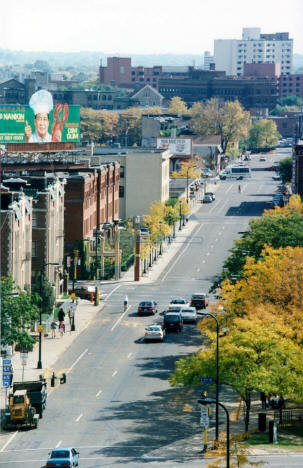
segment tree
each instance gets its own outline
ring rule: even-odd
[[[175,115],[181,116],[187,113],[187,106],[183,100],[180,97],[176,96],[171,99],[169,108],[168,109],[168,113],[173,114],[177,114]]]
[[[36,305],[41,309],[43,313],[48,315],[52,313],[55,302],[54,290],[46,276],[42,275],[42,279],[40,274],[38,280],[32,288],[33,298]]]
[[[271,120],[266,119],[262,119],[254,122],[250,130],[249,145],[250,147],[259,148],[270,148],[274,147],[278,145],[280,136],[277,131],[277,127],[275,122]]]
[[[206,102],[206,103],[202,108],[202,112],[194,114],[190,122],[190,127],[194,133],[204,136],[209,135],[219,135],[221,139],[221,145],[223,152],[226,152],[228,146],[232,146],[241,139],[247,138],[251,122],[248,112],[244,110],[238,101],[234,101],[222,102],[215,98],[213,98]]]
[[[34,66],[35,68],[44,72],[50,73],[52,70],[51,66],[49,64],[46,60],[36,60],[34,64]]]
[[[81,106],[80,113],[80,117],[81,131],[84,141],[93,142],[98,142],[102,141],[102,127],[99,112],[89,108],[82,108]]]
[[[247,256],[259,259],[266,243],[275,248],[290,246],[295,247],[299,246],[303,248],[303,205],[299,197],[295,195],[290,198],[288,205],[284,207],[266,211],[260,219],[251,220],[249,224],[249,229],[243,234],[242,238],[236,241],[234,247],[230,250],[231,254],[223,264],[223,269],[221,278],[212,286],[212,290],[218,288],[224,278],[228,278],[232,280],[243,276],[243,268],[245,264]]]
[[[279,170],[281,178],[283,183],[291,182],[292,176],[292,167],[293,165],[292,158],[289,157],[284,159],[279,162]]]
[[[279,327],[276,327],[275,322],[264,327],[262,319],[254,321],[246,318],[239,318],[235,320],[234,326],[228,335],[220,338],[219,373],[220,382],[225,382],[233,388],[242,398],[245,404],[245,432],[248,432],[251,403],[251,392],[256,391],[262,391],[267,394],[279,394],[288,398],[301,399],[303,395],[303,359],[303,349],[284,336]],[[194,355],[177,361],[175,373],[169,379],[172,386],[189,385],[199,385],[201,375],[206,375],[216,380],[216,345],[214,341],[207,350],[200,351]]]
[[[32,294],[28,291],[21,291],[14,283],[11,277],[1,277],[0,280],[1,304],[1,346],[17,344],[20,348],[30,349],[35,341],[29,336],[29,331],[32,327],[35,320],[38,316],[39,311],[37,307],[33,302]],[[17,296],[13,295],[13,292],[17,292]]]
[[[295,106],[299,107],[302,106],[303,102],[302,98],[296,95],[290,95],[280,99],[277,101],[279,105],[284,106]]]
[[[199,178],[202,170],[197,167],[199,163],[196,159],[193,159],[189,161],[181,161],[180,163],[180,167],[179,171],[173,171],[171,175],[172,178],[186,178],[195,179]]]
[[[162,113],[162,111],[160,107],[158,106],[149,106],[145,112],[144,113],[148,115],[161,115]]]

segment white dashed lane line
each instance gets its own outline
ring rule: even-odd
[[[100,396],[100,395],[102,392],[102,390],[99,390],[96,395],[96,397]]]
[[[117,370],[115,371],[114,372],[112,375],[113,378],[117,373],[118,371]]]
[[[60,440],[57,444],[55,448],[61,447],[60,446],[62,442],[62,440]]]
[[[75,422],[79,422],[83,415],[84,414],[80,414],[76,420]]]

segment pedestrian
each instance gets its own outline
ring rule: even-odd
[[[54,338],[56,337],[56,331],[57,325],[56,321],[53,320],[51,324],[51,337]]]
[[[281,409],[285,409],[285,401],[283,397],[284,396],[280,396],[278,402],[278,408]]]
[[[262,406],[262,409],[266,409],[267,405],[266,404],[266,396],[264,392],[261,392],[260,394],[260,398]]]
[[[74,322],[74,316],[75,312],[76,304],[72,303],[69,309],[69,310],[68,314],[69,318],[70,327],[71,329]]]
[[[61,338],[62,338],[65,332],[65,326],[63,322],[62,321],[59,325],[59,330]]]
[[[126,311],[128,306],[128,296],[126,295],[124,299],[124,311]]]
[[[65,313],[62,307],[59,309],[58,316],[59,324],[63,323],[64,322],[65,314]]]

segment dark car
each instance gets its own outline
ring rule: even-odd
[[[85,299],[90,300],[91,298],[95,298],[96,290],[96,289],[94,286],[90,285],[76,285],[73,292],[73,290],[71,287],[68,291],[70,295],[71,294],[74,292],[76,296],[82,299]]]
[[[209,302],[208,297],[205,293],[194,293],[191,298],[190,305],[191,307],[195,307],[197,310],[201,309],[205,309],[208,305]]]
[[[153,314],[157,313],[157,307],[156,309],[157,303],[154,301],[142,301],[141,303],[140,301],[137,311],[138,315]]]
[[[174,331],[181,332],[183,327],[183,321],[182,317],[180,313],[173,312],[169,312],[164,315],[163,323],[163,327],[166,331],[167,332]]]

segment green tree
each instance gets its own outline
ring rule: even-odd
[[[279,105],[284,106],[295,106],[299,107],[303,105],[303,101],[302,98],[296,95],[289,95],[289,96],[282,98],[277,101]]]
[[[180,97],[176,96],[171,99],[170,104],[168,109],[168,113],[173,114],[177,114],[175,115],[181,116],[187,113],[187,106],[186,104]]]
[[[37,307],[33,302],[32,294],[28,291],[21,291],[14,283],[11,277],[0,277],[1,309],[1,343],[3,346],[16,344],[26,349],[30,349],[35,341],[30,337],[29,332],[38,316],[39,311]],[[18,295],[13,295],[14,291]]]
[[[264,327],[262,320],[254,322],[253,320],[244,318],[235,319],[235,325],[228,335],[220,338],[220,382],[225,382],[233,388],[242,398],[245,404],[245,431],[248,432],[251,403],[251,392],[256,391],[262,391],[266,394],[278,394],[288,398],[299,399],[303,398],[303,350],[295,343],[284,337],[279,328],[274,324]],[[169,379],[172,386],[189,385],[199,385],[201,375],[206,375],[216,380],[216,345],[214,341],[207,350],[200,351],[194,355],[177,361],[175,373]]]
[[[240,103],[237,101],[220,102],[217,98],[213,98],[206,102],[202,109],[196,105],[196,110],[193,110],[193,115],[190,122],[190,127],[194,133],[204,136],[209,135],[219,135],[221,139],[221,145],[223,152],[226,152],[228,146],[231,147],[241,139],[247,138],[251,122],[248,112],[244,110]]]
[[[41,272],[36,283],[32,288],[33,298],[36,305],[41,309],[43,313],[48,315],[52,313],[55,302],[54,290],[46,276],[42,275],[41,279]],[[42,283],[41,281],[42,278]]]
[[[275,122],[271,120],[266,119],[262,119],[254,122],[251,127],[250,132],[249,143],[250,147],[259,148],[270,148],[274,147],[278,145],[280,136],[277,131],[277,127]]]
[[[292,176],[292,167],[293,165],[292,158],[289,157],[284,159],[279,162],[279,170],[281,178],[283,183],[291,182]]]

